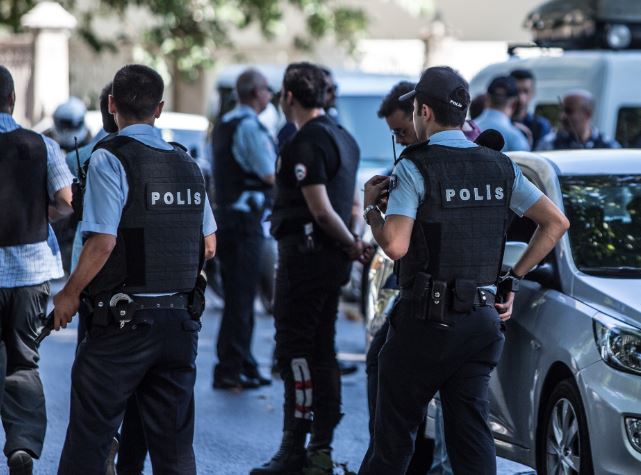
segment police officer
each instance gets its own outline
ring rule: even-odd
[[[38,370],[39,355],[34,342],[37,327],[41,326],[39,315],[45,312],[50,289],[49,280],[64,276],[60,253],[55,236],[47,221],[71,215],[71,189],[72,177],[65,163],[61,149],[53,140],[20,127],[12,117],[16,99],[13,79],[8,69],[0,64],[0,208],[3,214],[0,224],[0,359],[0,396],[2,421],[6,436],[4,452],[7,457],[10,474],[31,474],[33,463],[41,454],[47,422],[43,389]]]
[[[325,96],[325,76],[320,68],[309,63],[289,64],[284,76],[280,100],[287,119],[295,124],[298,131],[281,151],[277,166],[277,191],[272,217],[272,233],[278,242],[279,253],[274,311],[276,331],[276,356],[285,388],[284,415],[284,429],[281,447],[269,462],[251,471],[252,475],[299,473],[306,462],[306,436],[310,429],[312,434],[308,449],[311,455],[321,451],[329,457],[334,429],[340,420],[341,384],[334,345],[335,327],[340,288],[349,278],[350,261],[363,256],[364,247],[359,238],[362,226],[355,193],[356,172],[360,154],[357,144],[348,132],[325,115],[323,108]]]
[[[389,257],[398,261],[401,297],[391,314],[391,326],[385,343],[379,355],[379,382],[374,435],[360,469],[361,474],[404,474],[412,451],[417,428],[425,416],[426,406],[436,391],[440,391],[444,414],[446,444],[454,474],[494,474],[496,470],[494,442],[486,421],[488,410],[487,396],[489,376],[499,359],[504,339],[500,324],[511,316],[512,303],[518,280],[551,251],[568,226],[566,217],[523,176],[519,169],[505,155],[467,141],[461,130],[470,100],[467,83],[449,67],[435,67],[425,70],[414,90],[402,98],[414,100],[414,124],[420,143],[406,148],[394,173],[396,181],[381,176],[372,178],[365,186],[365,214],[377,242]],[[494,304],[497,280],[510,210],[533,220],[539,227],[522,258],[502,281],[501,289],[505,302]],[[382,216],[375,204],[390,187],[386,218]]]
[[[77,266],[65,286],[55,298],[55,329],[66,326],[77,309],[81,293],[89,298],[92,306],[87,338],[80,345],[73,365],[70,420],[58,472],[64,474],[102,475],[113,437],[122,420],[127,401],[135,394],[140,411],[154,473],[196,474],[193,449],[195,360],[200,316],[204,307],[203,282],[198,276],[204,260],[212,257],[215,251],[215,222],[206,196],[203,177],[197,165],[181,147],[165,143],[153,125],[163,109],[163,81],[155,71],[143,65],[129,65],[120,69],[114,77],[109,106],[119,128],[118,136],[97,144],[90,159],[81,229],[86,240]]]
[[[250,389],[271,383],[269,379],[260,374],[257,363],[251,351],[251,346],[254,324],[254,300],[260,275],[256,270],[257,263],[261,260],[264,244],[262,220],[265,209],[270,207],[276,157],[275,145],[267,129],[258,119],[258,114],[265,110],[273,96],[265,77],[255,69],[248,69],[239,76],[236,83],[236,92],[239,105],[224,116],[214,129],[213,140],[215,199],[216,219],[222,224],[218,232],[220,269],[223,284],[224,308],[217,343],[218,363],[215,367],[213,387],[217,389]]]

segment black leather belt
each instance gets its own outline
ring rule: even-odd
[[[487,306],[494,306],[496,298],[495,294],[489,291],[485,288],[479,287],[476,292],[473,305],[478,307]],[[403,299],[412,299],[412,289],[409,288],[405,289],[400,289],[400,297]]]
[[[136,296],[123,293],[117,293],[112,296],[109,301],[110,310],[113,317],[122,326],[133,319],[135,313],[140,310],[166,309],[173,310],[188,310],[189,302],[188,294],[182,293],[172,295],[158,296]]]

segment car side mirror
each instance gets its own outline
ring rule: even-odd
[[[539,265],[532,270],[527,274],[526,273],[525,279],[536,282],[547,288],[555,288],[557,287],[555,271],[555,268],[553,264],[549,262],[546,262]]]
[[[520,259],[524,253],[527,248],[528,244],[523,242],[517,241],[509,241],[505,243],[505,247],[502,265],[503,271],[505,271],[508,269],[513,268]]]

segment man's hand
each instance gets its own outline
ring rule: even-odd
[[[495,303],[495,307],[499,314],[500,319],[504,322],[510,319],[512,314],[513,304],[515,294],[514,292],[510,292],[505,295],[505,301],[502,303]]]
[[[362,264],[368,264],[372,259],[375,253],[374,247],[370,244],[364,246],[364,249],[362,254],[359,260]]]
[[[73,315],[77,312],[79,305],[79,296],[72,293],[64,289],[54,297],[54,328],[57,332],[61,327],[65,329],[67,325],[72,319]]]
[[[386,197],[389,185],[390,177],[384,176],[376,175],[366,182],[364,188],[364,207],[375,204]]]
[[[364,246],[363,242],[359,239],[355,239],[352,244],[344,249],[344,251],[347,255],[350,260],[360,260],[364,250]]]

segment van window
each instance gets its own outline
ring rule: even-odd
[[[535,110],[535,114],[542,116],[548,119],[551,124],[553,129],[558,128],[559,124],[560,114],[560,107],[558,103],[542,103],[536,105]]]
[[[641,148],[641,106],[626,106],[620,108],[618,112],[615,139],[625,148]]]

